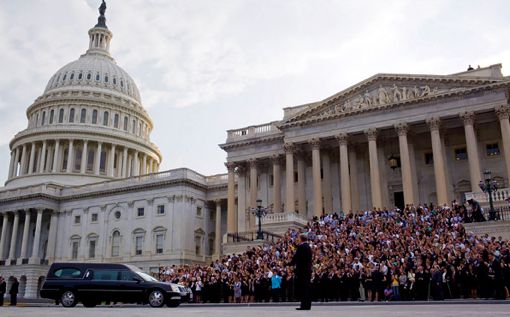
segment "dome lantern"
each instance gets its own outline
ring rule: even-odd
[[[110,43],[113,36],[112,32],[107,28],[105,15],[106,5],[105,1],[103,0],[101,5],[99,9],[100,16],[98,18],[98,22],[93,28],[89,30],[89,49],[87,50],[87,54],[101,54],[106,56],[111,57],[109,51]]]

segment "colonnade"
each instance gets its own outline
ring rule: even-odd
[[[10,265],[31,264],[40,264],[42,260],[52,260],[55,256],[55,251],[57,232],[58,215],[56,211],[43,209],[26,209],[0,213],[0,217],[2,220],[2,224],[0,236],[0,262]],[[49,229],[46,252],[41,255],[41,245],[44,245],[41,240],[41,233],[43,225],[43,216],[48,213],[50,214]],[[33,239],[30,241],[33,248],[29,249],[30,228],[32,224],[31,220],[35,216],[35,227]],[[22,239],[18,242],[18,234],[22,229]],[[21,243],[21,247],[19,248],[19,243]]]
[[[335,136],[338,143],[338,147],[341,209],[347,213],[360,209],[357,175],[356,152],[364,145],[368,151],[371,205],[374,209],[386,207],[381,189],[388,185],[382,183],[381,168],[382,152],[378,143],[379,132],[384,129],[394,129],[397,135],[401,167],[401,179],[405,204],[416,204],[418,199],[417,188],[414,183],[416,179],[414,163],[413,145],[408,141],[409,125],[404,122],[399,122],[391,127],[369,128],[362,131],[366,138],[366,143],[349,144],[351,136],[358,133],[345,133],[341,131]],[[311,151],[313,214],[318,217],[324,212],[332,212],[332,193],[330,165],[330,151],[321,152],[323,141],[330,141],[331,137],[325,138],[311,137],[308,141],[296,143],[288,141],[282,144],[285,160],[285,198],[284,209],[281,210],[280,156],[276,155],[271,156],[274,183],[273,188],[273,198],[274,212],[297,212],[306,216],[305,177],[306,164],[303,155],[295,155],[301,151]],[[442,118],[433,116],[426,121],[430,134],[432,149],[436,196],[438,205],[449,204],[448,183],[444,139],[440,131]],[[471,189],[474,193],[480,191],[481,169],[477,137],[474,126],[475,113],[467,111],[459,114],[459,118],[462,122],[465,134]],[[228,190],[227,225],[229,234],[238,231],[237,213],[235,202],[235,175],[236,167],[244,165],[244,162],[228,162],[227,166],[228,170]],[[495,108],[501,131],[504,156],[508,179],[510,179],[510,125],[509,121],[510,107],[506,104]],[[248,205],[254,208],[257,197],[257,162],[252,158],[249,162],[250,185]],[[297,156],[297,207],[294,181],[296,156]],[[246,176],[239,174],[239,184],[243,183]]]
[[[135,149],[104,142],[88,140],[56,139],[31,142],[19,145],[12,149],[8,178],[41,173],[77,173],[120,178],[135,176],[157,172],[159,168],[159,162],[157,158]]]

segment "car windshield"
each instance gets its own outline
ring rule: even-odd
[[[158,280],[146,273],[141,271],[137,271],[136,274],[137,274],[143,279],[145,280],[143,281],[154,282],[158,282]]]

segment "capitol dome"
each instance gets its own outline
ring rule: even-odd
[[[106,25],[105,11],[107,5],[102,1],[98,22],[89,32],[89,46],[86,52],[77,60],[67,64],[56,72],[50,79],[42,95],[27,109],[28,127],[17,134],[10,142],[11,160],[6,186],[25,186],[51,182],[64,185],[80,185],[119,178],[124,178],[157,172],[162,159],[161,154],[157,146],[150,141],[153,124],[151,118],[143,107],[138,89],[134,81],[128,73],[118,66],[109,51],[110,43],[113,35]]]

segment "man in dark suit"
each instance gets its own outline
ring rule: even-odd
[[[4,305],[4,296],[6,292],[6,283],[2,276],[0,276],[0,307]]]
[[[16,306],[17,304],[17,296],[19,287],[19,283],[17,279],[17,278],[14,277],[11,287],[10,292],[9,290],[11,300],[10,303],[11,306]]]
[[[312,252],[310,247],[308,243],[308,236],[305,234],[301,234],[299,238],[300,243],[297,248],[296,252],[293,257],[291,262],[287,265],[295,266],[295,278],[296,276],[295,287],[296,293],[301,302],[299,308],[295,308],[298,310],[311,310],[311,302],[310,285],[312,269]]]

